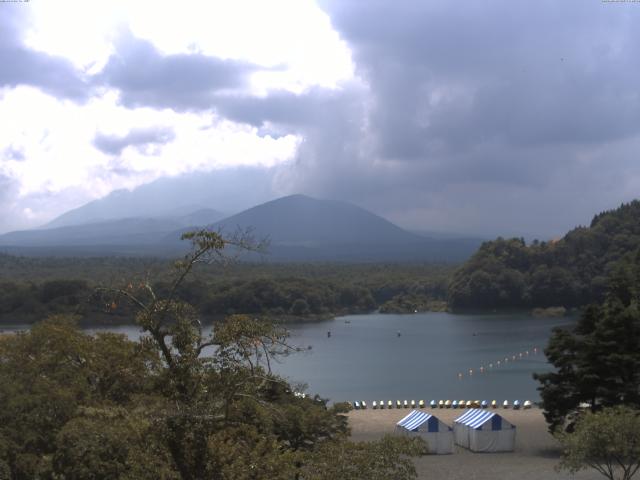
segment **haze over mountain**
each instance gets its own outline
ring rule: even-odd
[[[224,170],[162,178],[131,190],[119,189],[104,197],[64,213],[45,225],[46,228],[85,224],[130,217],[154,218],[159,217],[174,218],[192,214],[198,210],[213,208],[218,212],[234,213],[273,198],[273,193],[264,180],[264,170],[246,167],[235,170]],[[205,220],[210,223],[222,218],[223,214],[220,213],[218,217]]]
[[[469,257],[479,244],[479,240],[466,238],[444,239],[426,238],[404,230],[383,218],[352,204],[326,200],[318,200],[302,195],[292,195],[261,204],[221,220],[210,216],[218,213],[210,210],[200,210],[185,216],[149,218],[137,217],[86,223],[28,231],[14,232],[0,236],[1,250],[13,253],[68,255],[101,255],[116,254],[139,255],[176,255],[187,247],[179,238],[183,231],[199,226],[232,233],[237,229],[251,228],[256,238],[269,238],[270,244],[267,260],[282,261],[460,261]],[[80,209],[61,219],[61,221],[76,221],[98,210],[90,203],[85,210]],[[120,199],[116,196],[108,200],[116,204]]]

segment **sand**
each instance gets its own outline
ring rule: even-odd
[[[510,480],[549,480],[564,479],[587,480],[603,478],[598,472],[587,470],[571,475],[565,471],[559,472],[553,468],[559,463],[560,451],[557,442],[548,432],[541,410],[536,408],[528,410],[497,409],[498,413],[517,427],[515,452],[505,453],[474,453],[455,445],[454,455],[429,455],[415,459],[419,479]],[[349,413],[349,421],[352,432],[352,440],[363,441],[375,440],[387,433],[393,433],[396,422],[408,414],[411,409],[369,410],[355,410]],[[456,409],[438,409],[424,408],[449,425],[453,425],[453,420],[464,412]]]

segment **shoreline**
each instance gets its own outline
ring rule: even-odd
[[[563,471],[559,472],[554,469],[559,462],[561,452],[558,443],[548,432],[541,408],[534,407],[526,410],[500,409],[491,409],[516,426],[516,444],[514,452],[500,453],[475,453],[458,446],[454,446],[454,453],[449,455],[428,455],[413,459],[419,479],[510,480],[594,480],[601,477],[596,471],[583,471],[573,474]],[[393,434],[396,423],[409,413],[411,409],[392,409],[374,410],[369,408],[365,410],[352,410],[347,414],[352,440],[357,442],[378,440],[386,434]],[[432,414],[451,427],[455,419],[467,410],[425,408],[421,410]]]

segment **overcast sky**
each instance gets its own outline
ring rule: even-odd
[[[594,213],[640,196],[640,3],[596,0],[477,1],[239,0],[224,2],[32,1],[0,4],[0,231],[39,225],[66,211],[121,188],[130,188],[163,177],[251,167],[265,170],[259,188],[273,196],[298,193],[353,202],[408,228],[497,236],[517,234],[551,237],[590,220]],[[238,196],[252,186],[238,180]]]

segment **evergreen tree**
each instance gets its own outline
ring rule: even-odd
[[[571,427],[581,404],[587,404],[594,413],[604,407],[619,405],[640,406],[640,252],[632,257],[627,257],[612,275],[606,300],[600,305],[594,305],[587,308],[573,331],[558,329],[554,331],[545,352],[556,371],[533,375],[541,384],[540,389],[547,421],[552,432],[561,427]]]

